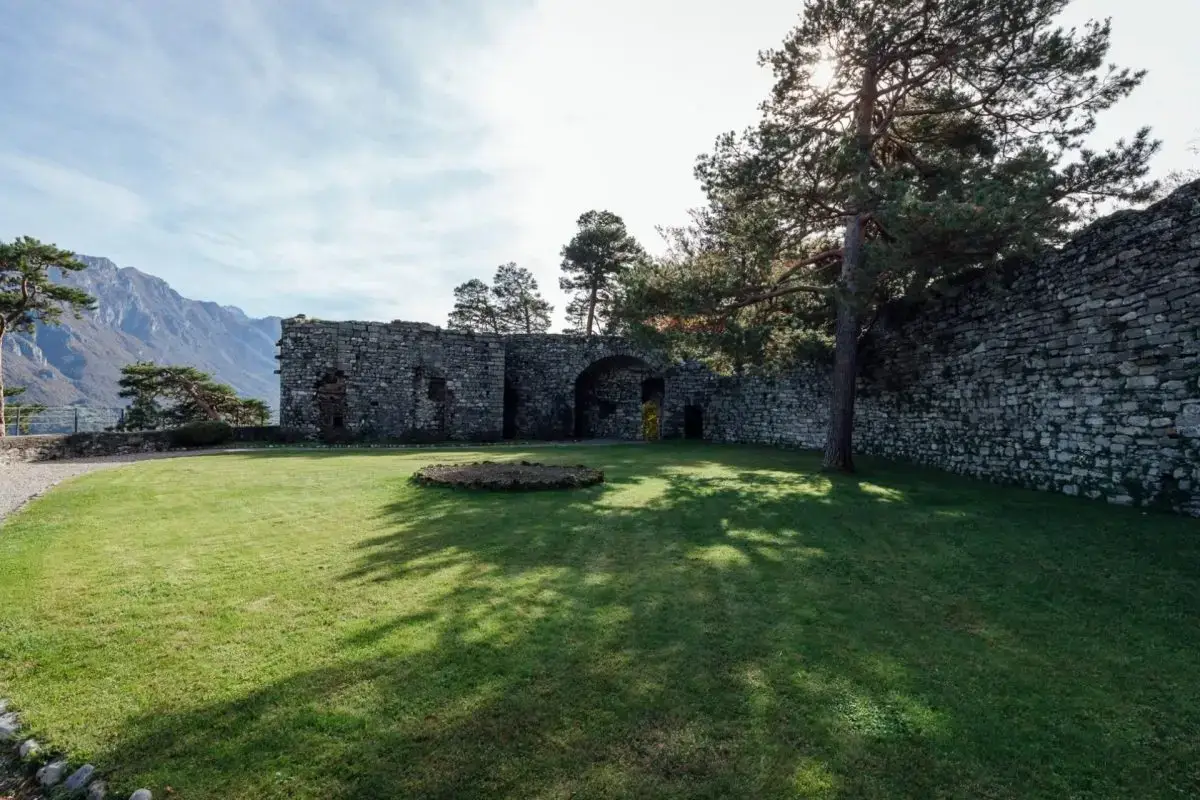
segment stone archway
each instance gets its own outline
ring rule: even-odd
[[[610,355],[591,362],[575,379],[574,436],[578,439],[604,438],[637,440],[643,438],[643,421],[642,408],[647,385],[662,387],[661,377],[650,364],[638,357],[629,355]]]

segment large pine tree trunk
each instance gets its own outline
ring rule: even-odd
[[[830,420],[824,456],[823,466],[826,470],[853,472],[853,437],[858,341],[860,320],[857,279],[862,265],[864,237],[864,220],[860,214],[848,222],[845,235],[843,262],[837,299],[837,314],[835,338],[835,360],[832,378]]]
[[[837,312],[835,339],[835,360],[832,381],[830,422],[823,463],[825,470],[853,472],[853,436],[858,344],[864,259],[865,227],[869,216],[866,212],[871,194],[870,181],[874,113],[878,95],[877,79],[872,66],[864,68],[855,116],[855,143],[857,163],[857,178],[853,193],[855,213],[847,218],[843,246],[843,261],[836,298]]]
[[[593,287],[590,293],[588,305],[588,311],[585,331],[585,335],[590,337],[592,333],[598,296],[598,291],[596,287]]]
[[[4,331],[0,328],[0,438],[6,437],[6,405],[4,395],[4,390],[5,386],[3,378],[3,353]]]

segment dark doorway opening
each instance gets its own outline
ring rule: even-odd
[[[347,434],[345,421],[347,408],[347,385],[345,373],[340,370],[324,375],[315,388],[315,396],[317,407],[318,419],[322,437],[326,442],[337,442],[343,440]]]
[[[517,412],[519,397],[515,387],[506,382],[504,389],[503,402],[503,421],[502,438],[508,440],[516,439],[517,434]]]
[[[699,440],[704,438],[704,416],[703,407],[696,405],[686,405],[684,408],[684,439],[695,439]]]

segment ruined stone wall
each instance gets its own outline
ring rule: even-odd
[[[283,321],[280,344],[281,426],[313,436],[406,441],[472,440],[485,441],[500,439],[503,415],[505,350],[502,337],[449,332],[419,323],[324,322],[300,317]]]
[[[978,282],[913,319],[881,331],[864,353],[856,436],[859,449],[981,477],[1127,504],[1160,504],[1200,514],[1200,198],[1200,185],[1192,185],[1144,212],[1124,212],[1100,221],[1039,264],[1024,268],[1003,285]]]
[[[858,450],[988,479],[1126,504],[1157,505],[1200,515],[1200,184],[1193,184],[1144,212],[1124,212],[1096,223],[1059,251],[999,282],[979,281],[903,320],[894,321],[872,333],[862,354],[855,439]],[[782,377],[711,378],[697,372],[690,384],[707,410],[706,439],[821,447],[828,417],[828,369],[812,366]]]
[[[706,410],[707,423],[705,437],[716,441],[747,442],[815,448],[823,447],[827,431],[829,412],[830,375],[827,367],[815,365],[803,365],[785,376],[751,375],[720,378]]]
[[[600,369],[591,382],[592,394],[579,399],[584,401],[580,410],[586,419],[582,434],[588,438],[637,440],[643,438],[642,425],[642,383],[653,374],[650,369],[637,366],[619,366],[612,369]]]
[[[576,385],[579,378],[586,370],[605,360],[636,359],[646,364],[653,373],[665,368],[660,354],[651,353],[620,337],[585,337],[556,334],[523,334],[505,337],[507,352],[506,379],[510,393],[515,401],[515,437],[526,439],[565,439],[575,436]],[[640,403],[640,385],[635,394]]]

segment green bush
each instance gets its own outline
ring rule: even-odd
[[[232,440],[234,432],[232,426],[225,422],[216,420],[208,420],[189,423],[171,431],[171,444],[175,447],[209,447],[227,443]]]

